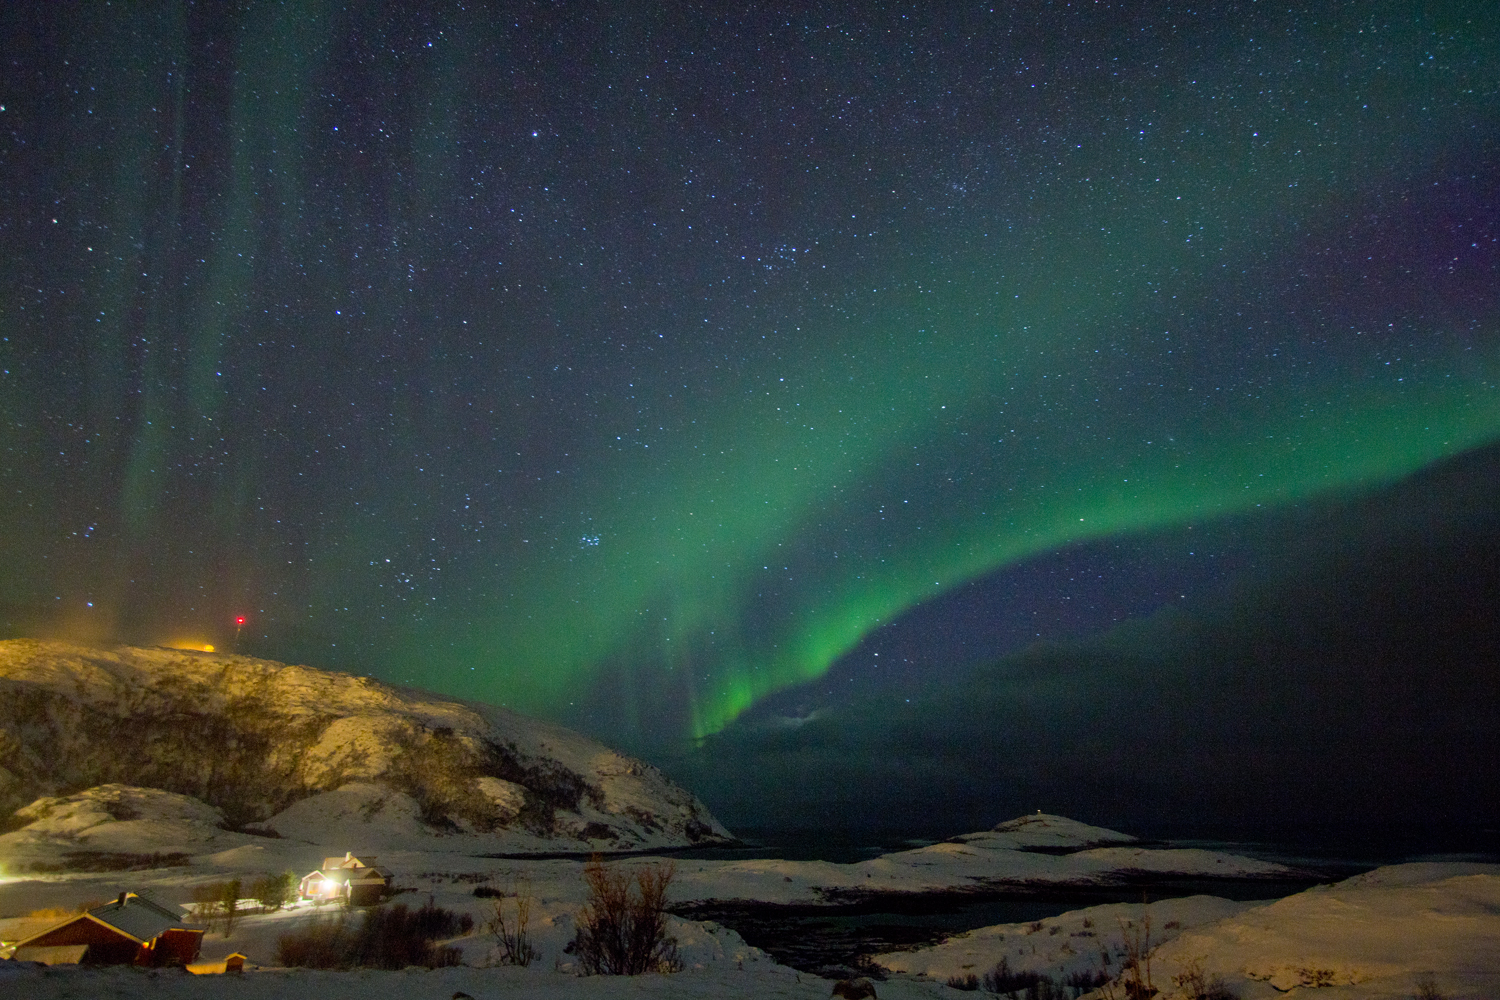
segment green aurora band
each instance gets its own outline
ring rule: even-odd
[[[1034,397],[998,421],[991,401],[976,404],[962,392],[882,395],[874,384],[842,400],[783,397],[781,408],[756,400],[725,420],[728,426],[655,461],[650,473],[615,468],[601,480],[632,484],[613,496],[578,498],[594,524],[610,525],[597,549],[526,563],[492,632],[462,651],[458,666],[473,658],[492,666],[488,692],[543,711],[579,689],[596,665],[634,641],[633,658],[685,673],[692,687],[691,730],[697,737],[717,731],[767,694],[816,678],[871,631],[918,603],[1009,563],[1080,540],[1208,519],[1392,479],[1500,436],[1500,403],[1493,352],[1464,379],[1369,375],[1356,390],[1336,392],[1297,385],[1255,400],[1218,398],[1213,384],[1186,385],[1154,402],[1171,416],[1142,415],[1101,364],[1094,372],[1074,349],[1052,361],[1066,385],[1057,398]],[[758,597],[790,568],[797,599],[774,623],[752,633],[745,623]],[[1100,392],[1083,404],[1071,399],[1081,383]],[[1025,437],[1005,436],[1007,422],[1031,427]],[[757,428],[747,441],[730,428]]]
[[[557,716],[590,691],[641,730],[699,737],[721,730],[764,696],[817,678],[873,630],[945,591],[1039,553],[1084,540],[1205,520],[1389,481],[1500,436],[1500,323],[1493,289],[1457,305],[1424,287],[1384,228],[1349,228],[1402,190],[1439,184],[1455,163],[1491,157],[1498,121],[1482,91],[1378,72],[1326,36],[1258,44],[1253,65],[1282,68],[1283,96],[1224,102],[1253,67],[1219,51],[1137,93],[1084,95],[1015,151],[1004,178],[933,226],[878,209],[859,255],[831,231],[755,305],[712,298],[687,246],[661,268],[684,273],[682,298],[638,320],[555,259],[469,279],[510,248],[460,255],[456,206],[471,195],[472,153],[500,113],[483,102],[488,26],[457,25],[463,44],[425,70],[403,68],[392,106],[425,109],[372,175],[355,175],[322,113],[345,24],[313,7],[302,21],[250,23],[237,38],[219,187],[194,197],[182,146],[187,27],[172,15],[150,30],[167,42],[149,52],[110,22],[89,31],[98,78],[114,83],[112,152],[75,164],[60,185],[108,191],[108,224],[89,239],[120,267],[80,271],[71,328],[83,369],[64,405],[118,460],[36,493],[35,510],[67,507],[69,490],[110,496],[123,541],[89,568],[117,607],[156,557],[173,605],[263,603],[354,650],[349,661],[391,678]],[[623,367],[578,331],[620,332],[672,345],[656,366]],[[3,404],[12,447],[38,448],[31,403],[57,387],[39,374]],[[176,291],[139,283],[198,253],[174,232],[205,215],[216,234]],[[379,426],[348,418],[341,385],[379,386]],[[623,149],[651,145],[653,125],[623,113],[610,140]],[[324,485],[305,485],[287,442],[316,446]],[[510,274],[551,284],[530,313],[518,308]],[[1362,232],[1372,272],[1318,261],[1326,245],[1353,261]],[[276,315],[278,287],[297,283],[316,304]],[[537,156],[525,178],[587,194]],[[1414,66],[1427,38],[1414,29],[1386,43]],[[1449,64],[1483,58],[1478,32],[1450,43]],[[798,194],[811,205],[839,200],[834,180]],[[14,513],[14,536],[46,523],[44,513]],[[894,186],[922,150],[882,169]],[[9,541],[0,555],[39,568],[36,558]],[[360,321],[332,315],[357,289]],[[173,349],[132,354],[141,332]],[[5,313],[13,331],[27,324],[11,298]],[[593,227],[624,243],[619,218]]]

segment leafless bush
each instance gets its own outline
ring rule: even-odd
[[[207,924],[207,929],[210,933],[218,926],[226,938],[230,936],[238,918],[238,901],[240,897],[241,882],[238,878],[229,881],[210,883],[193,887],[193,899],[196,905],[194,911],[196,919]]]
[[[1426,975],[1416,980],[1416,992],[1413,996],[1413,1000],[1446,1000],[1446,996],[1437,988],[1435,980],[1431,975]]]
[[[278,938],[277,961],[281,966],[327,969],[349,967],[353,965],[353,935],[344,916],[340,914],[337,918],[316,920],[295,931],[283,934]]]
[[[1067,982],[1060,983],[1045,973],[1029,970],[1011,970],[1007,958],[1003,957],[983,978],[982,984],[985,991],[1010,1000],[1070,1000],[1076,993],[1069,993]],[[948,985],[956,985],[951,979]]]
[[[1193,957],[1183,961],[1180,967],[1180,971],[1172,976],[1172,982],[1177,994],[1186,1000],[1237,1000],[1237,996],[1217,974],[1207,975],[1204,971],[1201,957]]]
[[[1119,920],[1122,939],[1121,949],[1123,961],[1120,974],[1115,980],[1102,986],[1102,993],[1107,1000],[1149,1000],[1161,991],[1152,982],[1151,962],[1156,950],[1151,941],[1151,916],[1146,912],[1138,922]]]
[[[491,917],[486,921],[485,929],[492,935],[501,953],[500,964],[526,967],[540,957],[540,953],[531,943],[528,932],[529,917],[533,899],[529,885],[523,881],[517,885],[516,891],[508,894],[497,892]],[[514,898],[514,917],[507,916],[509,898]]]
[[[1068,974],[1062,982],[1073,991],[1076,997],[1104,986],[1110,981],[1111,977],[1103,968],[1095,970],[1081,970]]]
[[[409,966],[444,967],[459,964],[461,953],[458,948],[436,945],[437,939],[467,932],[472,928],[472,918],[437,907],[430,901],[422,907],[413,911],[403,904],[366,910],[355,928],[353,918],[346,913],[329,920],[318,921],[278,939],[277,960],[287,967],[333,968],[344,969],[358,967],[401,969]]]
[[[637,867],[632,874],[609,868],[596,856],[583,870],[589,893],[589,900],[578,916],[576,933],[566,950],[576,955],[583,974],[634,975],[650,972],[675,972],[682,968],[675,939],[666,934],[665,905],[667,890],[675,874],[675,863],[661,862]]]

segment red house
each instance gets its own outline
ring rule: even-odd
[[[185,965],[198,956],[204,931],[185,927],[183,917],[134,893],[121,893],[116,901],[70,917],[17,943],[11,958],[58,964],[86,963],[90,964]]]

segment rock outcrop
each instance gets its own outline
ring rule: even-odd
[[[733,839],[700,802],[656,769],[567,729],[494,707],[386,685],[371,679],[241,656],[157,648],[88,649],[57,642],[0,641],[0,813],[11,830],[35,818],[16,811],[39,798],[67,796],[108,784],[156,789],[191,797],[219,811],[226,827],[323,842],[347,836],[351,825],[366,834],[366,843],[415,837],[450,839],[452,849],[479,851],[629,850],[721,842]]]

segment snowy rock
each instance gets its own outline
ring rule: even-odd
[[[0,857],[19,867],[54,864],[59,856],[75,858],[74,865],[88,866],[78,858],[93,858],[96,865],[106,863],[112,855],[123,868],[131,855],[197,853],[214,849],[225,836],[222,812],[191,797],[155,789],[109,784],[64,796],[51,796],[38,799],[14,813],[11,824],[25,824],[0,838]]]
[[[697,799],[652,767],[569,730],[499,708],[381,684],[371,679],[240,656],[158,648],[89,649],[56,642],[0,640],[0,816],[34,801],[106,786],[130,786],[193,797],[204,809],[195,838],[220,825],[341,846],[357,833],[366,847],[399,843],[423,849],[489,852],[637,850],[728,841],[732,837]],[[97,793],[74,804],[65,824],[89,823],[124,793]],[[40,813],[13,817],[10,826],[46,819]]]

